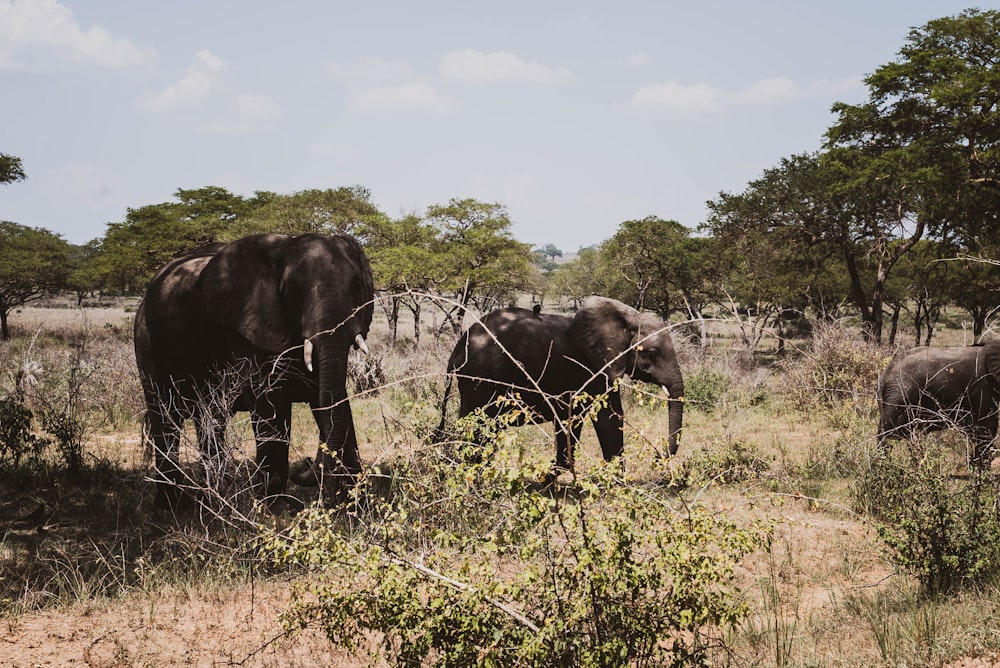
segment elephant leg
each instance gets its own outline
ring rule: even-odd
[[[154,506],[155,510],[166,511],[178,509],[181,496],[180,484],[183,478],[179,463],[180,434],[184,418],[183,413],[175,407],[170,409],[158,398],[149,402],[146,420],[147,435],[152,445],[154,458],[156,491]]]
[[[599,410],[593,420],[594,425],[602,450],[602,454],[605,461],[610,461],[622,454],[624,441],[623,432],[623,411],[620,393],[612,390],[608,395],[606,407]]]
[[[276,405],[268,403],[252,411],[252,422],[256,440],[257,479],[255,485],[258,495],[267,498],[284,493],[289,477],[289,447],[291,419],[291,402],[280,402]]]
[[[565,406],[558,405],[560,415],[553,420],[555,428],[556,457],[550,470],[542,479],[542,484],[546,486],[554,484],[560,473],[574,470],[575,458],[575,449],[579,441],[582,429],[581,418],[571,409],[571,404],[567,402]]]
[[[993,442],[997,433],[998,423],[997,415],[994,413],[974,427],[970,439],[972,450],[969,464],[980,471],[985,471],[989,469],[993,458]]]

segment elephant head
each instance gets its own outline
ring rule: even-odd
[[[203,273],[199,282],[205,304],[214,306],[209,316],[237,332],[254,347],[272,355],[297,355],[313,381],[307,385],[317,388],[308,398],[319,428],[321,441],[315,465],[292,477],[299,484],[315,484],[324,472],[353,475],[361,471],[357,440],[346,389],[347,355],[352,346],[367,352],[366,340],[373,314],[373,280],[368,260],[357,241],[350,237],[309,234],[292,237],[270,235],[234,241]]]
[[[644,314],[616,300],[602,297],[590,297],[583,304],[570,325],[568,335],[575,345],[583,351],[593,372],[606,374],[610,383],[626,374],[636,380],[659,385],[667,395],[669,404],[668,415],[669,430],[668,445],[670,455],[676,454],[683,418],[683,380],[667,325],[655,316]]]

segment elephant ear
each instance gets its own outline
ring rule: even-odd
[[[585,301],[572,320],[567,333],[571,341],[584,353],[591,368],[596,370],[607,367],[610,376],[614,379],[621,377],[631,368],[630,361],[634,356],[630,349],[633,344],[641,322],[641,314],[636,310],[616,300],[603,297],[590,297]]]
[[[1000,383],[1000,341],[989,341],[984,346],[984,359],[986,368],[989,374],[993,376],[994,380]]]
[[[286,316],[286,308],[281,295],[282,276],[284,268],[276,251],[282,237],[277,234],[263,237],[250,237],[228,244],[206,267],[199,279],[202,301],[207,317],[235,330],[255,347],[271,352],[280,352],[301,343],[301,338]]]

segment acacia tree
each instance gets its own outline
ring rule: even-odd
[[[247,199],[219,187],[210,186],[197,189],[179,189],[175,194],[176,201],[127,209],[125,221],[109,224],[100,245],[98,258],[94,259],[104,287],[125,294],[134,294],[142,291],[154,272],[161,266],[178,255],[207,244],[231,239],[238,235],[234,231],[244,218],[249,216],[258,208],[272,199],[273,193],[259,193],[254,197]]]
[[[10,336],[8,317],[12,309],[39,298],[48,292],[62,287],[70,266],[70,245],[59,236],[45,229],[28,227],[5,221],[0,221],[0,340],[8,340]]]
[[[975,252],[960,250],[956,253],[957,257],[948,261],[953,269],[955,279],[946,284],[948,300],[963,309],[972,317],[974,339],[979,342],[986,331],[986,325],[990,316],[995,314],[1000,306],[1000,262],[993,258],[1000,258],[1000,246],[978,247]]]
[[[898,60],[881,67],[866,78],[870,100],[860,105],[835,104],[838,121],[826,134],[833,159],[845,167],[844,191],[854,229],[864,234],[876,261],[875,280],[862,313],[875,340],[880,340],[883,288],[893,265],[925,234],[945,240],[955,237],[978,238],[985,232],[995,237],[997,230],[995,212],[1000,201],[1000,111],[998,103],[1000,48],[1000,12],[968,10],[956,16],[933,20],[909,33]]]
[[[26,175],[23,169],[22,160],[16,156],[0,153],[0,184],[7,184],[26,179]]]
[[[436,255],[437,229],[416,215],[408,215],[396,220],[383,216],[371,219],[362,233],[367,240],[366,251],[370,259],[377,289],[382,295],[381,303],[389,321],[392,342],[396,343],[400,306],[406,307],[412,313],[414,322],[414,343],[419,346],[422,309],[427,299],[447,277]]]
[[[444,205],[434,205],[427,209],[426,220],[439,230],[435,246],[435,256],[447,278],[441,282],[442,289],[451,291],[456,297],[456,305],[446,310],[446,320],[457,334],[461,330],[469,304],[475,303],[483,313],[511,299],[517,292],[530,284],[532,278],[530,245],[516,241],[510,231],[511,223],[505,206],[499,203],[486,203],[471,199],[453,199]]]
[[[708,202],[710,215],[701,229],[713,235],[718,269],[715,273],[719,291],[728,309],[740,321],[745,346],[752,351],[771,322],[779,328],[779,347],[781,343],[782,314],[791,309],[802,311],[811,306],[820,316],[827,316],[844,297],[843,282],[834,277],[845,274],[842,260],[856,261],[855,248],[844,235],[843,218],[829,195],[829,179],[817,154],[801,154],[783,159],[777,167],[767,170],[740,194],[721,193],[716,200]]]
[[[257,192],[254,201],[255,206],[232,227],[233,238],[262,233],[300,234],[304,233],[337,234],[349,234],[363,238],[367,230],[373,229],[382,214],[371,200],[371,193],[367,188],[358,185],[333,189],[308,189],[288,195],[280,195],[269,192]]]
[[[603,256],[598,246],[580,248],[575,258],[558,266],[548,277],[549,284],[556,295],[568,298],[574,310],[578,308],[586,297],[597,294],[605,295],[610,294],[605,282],[606,273]]]
[[[608,260],[606,265],[611,273],[608,277],[613,296],[641,310],[648,309],[654,311],[664,318],[669,317],[678,282],[676,274],[678,248],[689,237],[689,230],[677,221],[665,220],[655,216],[648,216],[642,219],[625,221],[621,224],[615,234],[602,245],[602,252]]]

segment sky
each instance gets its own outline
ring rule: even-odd
[[[909,31],[935,18],[997,6],[945,0],[753,0],[565,1],[271,0],[0,0],[0,152],[21,158],[28,180],[0,186],[0,219],[50,230],[78,245],[104,235],[108,223],[122,222],[129,208],[171,201],[177,189],[219,186],[246,197],[260,190],[283,193],[358,185],[366,187],[381,210],[394,218],[460,197],[506,205],[515,238],[534,245],[551,243],[568,252],[606,240],[623,221],[656,216],[696,227],[707,217],[706,202],[725,192],[738,192],[784,157],[820,149],[835,101],[858,105],[868,99],[863,77],[897,58]]]

